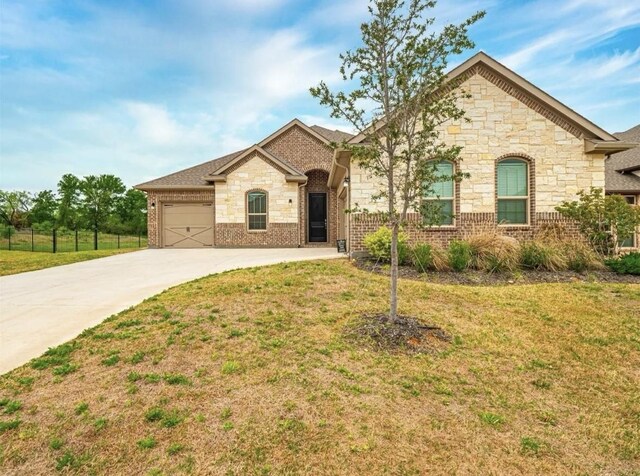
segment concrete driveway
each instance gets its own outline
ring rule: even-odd
[[[204,276],[233,269],[303,260],[336,258],[341,257],[333,248],[303,248],[299,249],[251,249],[145,250],[10,276],[0,277],[0,374],[7,372],[40,355],[49,348],[63,343],[75,337],[85,329],[96,325],[108,317],[142,301],[172,286]]]

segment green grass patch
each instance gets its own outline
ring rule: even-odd
[[[15,274],[79,262],[135,251],[138,249],[104,249],[106,250],[53,253],[45,252],[16,251],[0,250],[0,276],[10,275]]]

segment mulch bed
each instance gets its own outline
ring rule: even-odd
[[[520,270],[516,272],[490,273],[473,270],[469,270],[462,272],[445,272],[429,271],[421,273],[411,266],[399,266],[399,277],[403,278],[442,284],[483,285],[510,285],[544,283],[596,282],[625,283],[640,284],[640,276],[624,275],[607,270],[592,270],[582,273],[571,271],[561,271],[557,272],[529,270]],[[356,267],[363,270],[389,276],[389,266],[382,265],[365,257],[353,260]]]
[[[452,340],[452,337],[439,327],[428,325],[410,316],[398,316],[396,320],[392,322],[387,314],[368,314],[362,316],[356,323],[348,327],[344,332],[347,337],[360,343],[365,346],[377,351],[402,352],[412,354],[435,354],[444,350]]]

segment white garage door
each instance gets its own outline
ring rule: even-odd
[[[190,248],[213,247],[213,203],[167,203],[163,205],[163,216],[162,220],[163,232],[163,246],[175,248]]]

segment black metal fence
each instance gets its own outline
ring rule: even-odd
[[[130,235],[110,234],[88,230],[70,230],[66,229],[38,230],[31,228],[16,229],[12,227],[2,227],[0,231],[0,249],[7,250],[43,252],[68,252],[111,249],[147,247],[147,238],[144,234]]]

